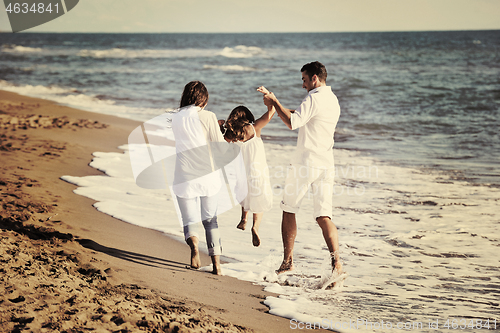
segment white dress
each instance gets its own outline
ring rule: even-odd
[[[248,185],[248,193],[246,197],[241,203],[245,211],[251,211],[254,213],[258,213],[268,211],[272,208],[273,195],[269,175],[269,169],[267,163],[264,146],[262,139],[256,135],[254,127],[252,126],[255,135],[250,139],[244,142],[239,143],[245,165]]]

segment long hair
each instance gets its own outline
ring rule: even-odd
[[[232,110],[226,122],[227,136],[234,139],[238,141],[243,141],[245,132],[244,131],[244,127],[250,124],[255,122],[255,118],[251,112],[247,107],[243,106],[239,106]]]
[[[190,105],[194,104],[196,106],[203,107],[207,105],[209,96],[208,91],[204,84],[199,81],[192,81],[185,85],[182,95],[180,103],[180,108]]]

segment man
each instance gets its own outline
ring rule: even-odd
[[[299,128],[297,146],[290,165],[285,183],[285,191],[281,207],[283,211],[282,224],[282,237],[284,249],[284,258],[282,264],[276,272],[279,274],[294,269],[293,260],[293,248],[297,232],[297,228],[295,215],[299,210],[301,202],[311,186],[314,204],[314,217],[321,228],[332,259],[332,267],[339,275],[342,271],[342,265],[339,259],[339,246],[337,229],[331,219],[332,213],[332,205],[334,169],[333,149],[334,141],[334,131],[340,115],[340,109],[337,97],[333,93],[330,87],[326,85],[327,72],[324,65],[316,61],[305,65],[301,68],[303,87],[309,92],[297,110],[293,110],[283,107],[272,91],[264,96],[264,104],[274,106],[283,122],[292,130]]]

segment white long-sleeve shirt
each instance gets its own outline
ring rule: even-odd
[[[330,86],[323,86],[311,90],[302,102],[298,109],[291,114],[291,122],[292,130],[299,128],[296,150],[292,158],[292,164],[297,164],[315,168],[326,169],[334,166],[333,151],[335,129],[340,115],[340,106],[337,98],[332,91]]]
[[[177,196],[185,198],[190,198],[202,196],[212,196],[218,193],[222,184],[220,171],[214,164],[214,160],[209,143],[212,142],[225,142],[219,128],[215,114],[206,110],[202,110],[196,106],[192,105],[183,108],[172,117],[172,129],[175,137],[176,153],[176,161],[174,177],[173,191]]]

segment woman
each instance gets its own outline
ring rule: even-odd
[[[217,210],[219,193],[223,182],[220,170],[216,170],[209,142],[225,142],[219,127],[215,114],[203,109],[207,104],[209,95],[205,85],[199,81],[192,81],[185,86],[180,103],[180,110],[172,116],[172,128],[176,143],[176,164],[174,178],[173,191],[176,196],[182,219],[185,239],[191,250],[191,267],[197,269],[201,266],[198,245],[199,237],[196,231],[200,220],[204,226],[208,250],[213,266],[213,274],[221,275],[220,258],[222,250],[220,236],[217,221]]]

